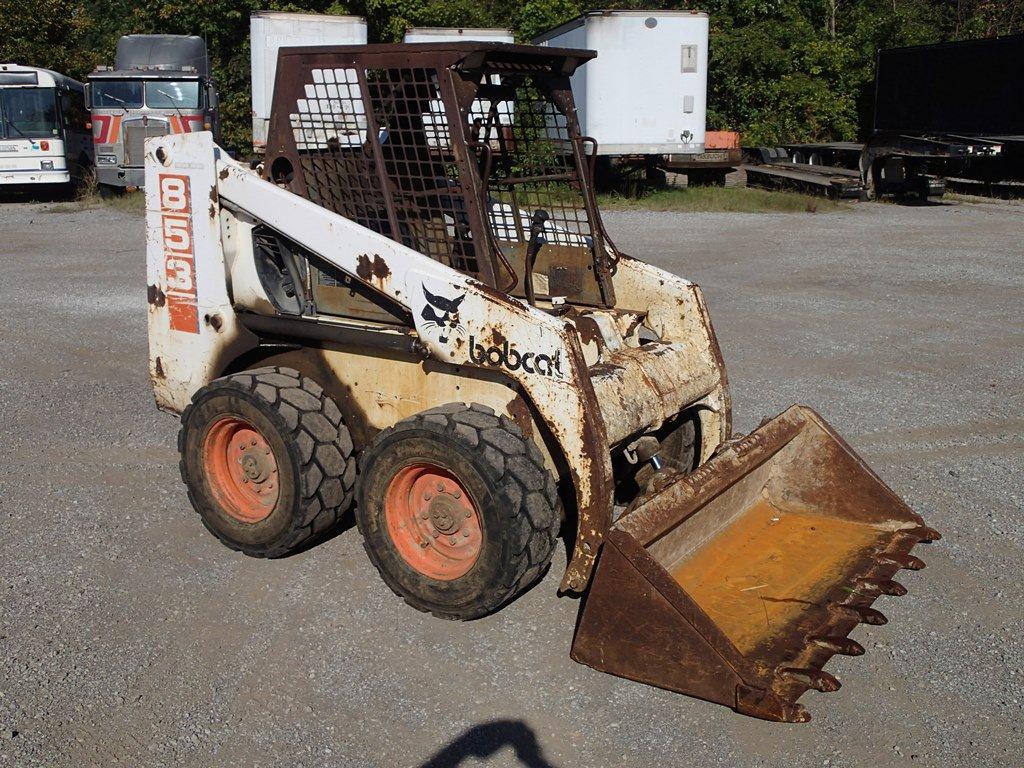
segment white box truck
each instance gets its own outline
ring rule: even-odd
[[[252,14],[250,18],[253,147],[255,152],[263,154],[266,144],[279,48],[324,45],[361,45],[367,43],[367,24],[363,17],[260,11]]]
[[[698,154],[704,151],[705,133],[709,22],[707,14],[693,11],[593,11],[538,35],[533,41],[537,45],[595,50],[599,56],[575,72],[571,81],[582,132],[598,141],[598,155],[639,155]]]

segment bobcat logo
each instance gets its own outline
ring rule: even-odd
[[[458,309],[465,297],[464,293],[453,300],[432,294],[423,285],[423,291],[427,302],[420,315],[425,321],[424,328],[434,327],[438,329],[438,341],[443,344],[447,343],[452,332],[461,335],[465,330],[459,319]]]

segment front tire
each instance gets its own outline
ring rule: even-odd
[[[351,438],[337,407],[316,382],[289,368],[269,367],[234,374],[215,380],[197,392],[183,414],[178,440],[181,473],[190,501],[208,529],[229,548],[257,557],[279,557],[292,552],[332,526],[351,503],[356,469]]]
[[[538,446],[524,436],[514,422],[481,405],[451,404],[420,413],[379,434],[363,455],[357,489],[356,519],[368,555],[386,583],[411,606],[446,619],[474,619],[492,612],[531,586],[547,569],[556,545],[561,519],[561,508],[554,479],[546,468]]]

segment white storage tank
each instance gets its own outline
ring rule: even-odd
[[[257,152],[264,152],[266,143],[279,48],[327,45],[362,45],[367,43],[367,23],[362,17],[260,11],[252,14],[250,20],[253,148]]]
[[[532,41],[539,45],[596,50],[598,56],[578,69],[571,81],[582,133],[597,139],[600,155],[659,154],[696,154],[704,152],[709,28],[708,15],[694,11],[593,11],[539,35]]]
[[[410,29],[405,33],[403,43],[430,43],[468,41],[514,43],[514,36],[511,30],[498,28],[454,28],[432,27],[418,27]]]

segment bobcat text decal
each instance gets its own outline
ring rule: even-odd
[[[510,371],[515,371],[521,368],[528,373],[533,373],[556,378],[562,378],[564,374],[561,369],[561,357],[559,352],[552,355],[540,354],[533,352],[520,352],[510,346],[506,339],[501,346],[495,346],[485,347],[475,341],[475,337],[471,335],[469,339],[469,353],[471,362],[481,365],[487,365],[506,369]]]
[[[175,174],[159,174],[159,188],[167,304],[170,329],[190,333],[199,333],[199,325],[191,219],[192,211],[188,176]]]

